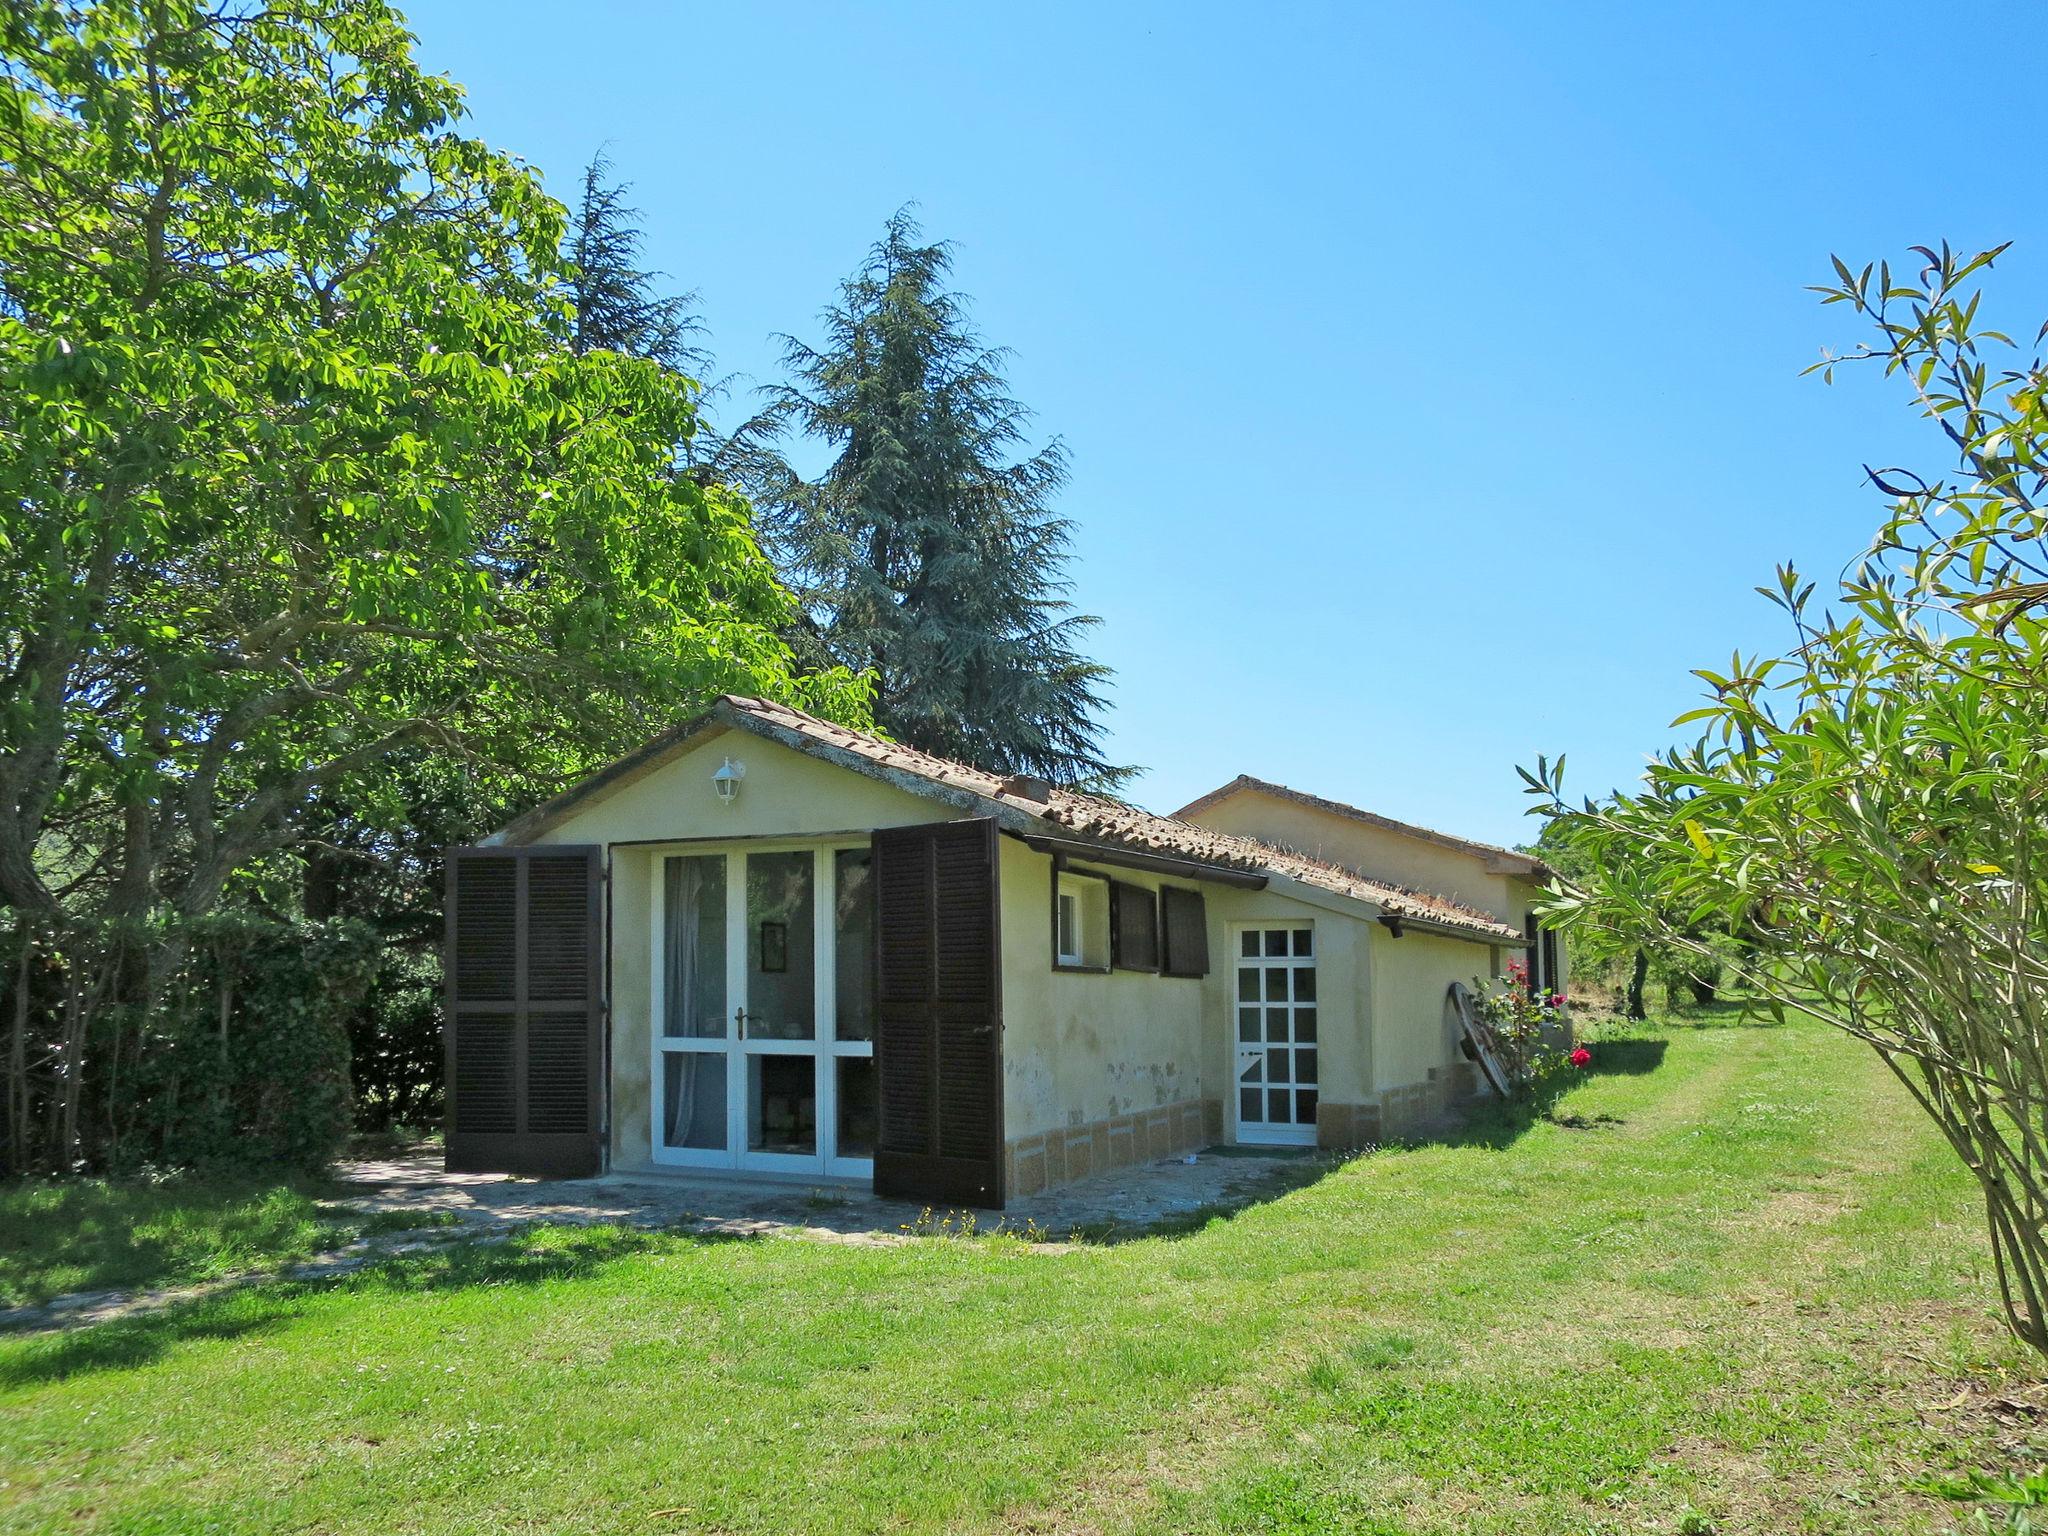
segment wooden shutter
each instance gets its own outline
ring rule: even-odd
[[[881,1196],[1001,1209],[1003,1136],[997,840],[992,818],[877,830],[874,836],[876,1061],[881,1116],[875,1156],[875,1190]]]
[[[1176,977],[1202,977],[1209,973],[1209,961],[1205,901],[1200,890],[1168,886],[1161,888],[1162,974]]]
[[[456,849],[448,856],[445,979],[446,1165],[450,1171],[493,1171],[539,1176],[591,1176],[601,1171],[603,1162],[602,877],[599,848],[579,846]]]
[[[1560,979],[1558,956],[1558,936],[1555,930],[1545,929],[1541,935],[1541,950],[1543,974],[1543,991],[1546,995],[1557,992]]]
[[[1111,963],[1114,968],[1157,972],[1159,968],[1159,938],[1157,897],[1151,890],[1122,882],[1111,882]]]

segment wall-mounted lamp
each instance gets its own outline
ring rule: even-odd
[[[746,771],[744,763],[736,763],[728,757],[713,775],[712,780],[716,792],[722,803],[729,805],[735,800]]]

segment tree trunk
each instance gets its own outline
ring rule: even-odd
[[[1646,948],[1639,947],[1634,953],[1631,974],[1627,989],[1625,1007],[1626,1017],[1632,1020],[1646,1020],[1647,1012],[1644,997],[1644,991],[1649,969],[1649,956]]]

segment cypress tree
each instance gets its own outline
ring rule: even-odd
[[[1100,620],[1076,611],[1067,599],[1070,525],[1050,508],[1069,471],[1058,440],[1023,455],[1028,412],[1008,394],[1003,351],[987,346],[967,322],[964,298],[947,287],[951,246],[922,242],[919,225],[902,209],[824,314],[825,338],[818,348],[784,337],[789,382],[772,390],[760,425],[769,444],[793,433],[823,442],[835,455],[821,474],[806,480],[773,448],[752,456],[750,477],[781,572],[805,605],[808,643],[825,659],[871,672],[877,680],[876,719],[898,741],[995,770],[1031,772],[1064,784],[1111,790],[1135,771],[1108,763],[1101,750],[1104,667],[1082,654],[1079,641]]]

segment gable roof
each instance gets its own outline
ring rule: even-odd
[[[670,730],[511,822],[487,840],[492,843],[526,842],[603,789],[640,776],[724,729],[742,730],[908,791],[995,820],[1018,836],[1056,836],[1069,856],[1085,859],[1088,846],[1182,861],[1190,878],[1251,874],[1281,878],[1369,905],[1388,916],[1492,943],[1522,945],[1524,934],[1478,911],[1446,898],[1367,879],[1355,871],[1245,837],[1146,812],[1117,800],[1044,784],[1025,776],[996,774],[830,722],[782,704],[725,694],[703,715]]]
[[[1201,796],[1173,814],[1178,818],[1190,818],[1236,793],[1251,791],[1292,802],[1366,825],[1478,856],[1495,872],[1543,882],[1553,878],[1553,872],[1539,857],[1403,822],[1379,814],[1242,773],[1228,783]]]

